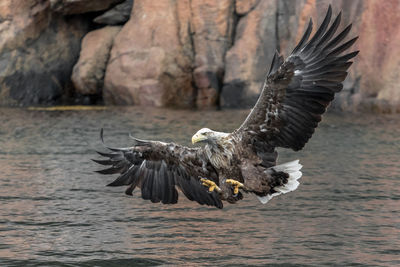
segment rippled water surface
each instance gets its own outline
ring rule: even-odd
[[[390,266],[400,265],[400,117],[396,115],[378,117],[328,114],[304,150],[298,153],[281,150],[280,162],[299,158],[304,166],[300,187],[294,192],[275,198],[264,206],[253,195],[246,195],[244,200],[235,205],[226,204],[223,210],[201,206],[185,199],[181,193],[178,205],[153,204],[139,198],[138,193],[132,197],[124,195],[124,187],[110,188],[104,186],[115,178],[94,173],[98,166],[89,160],[96,157],[94,150],[102,148],[99,138],[99,129],[104,126],[106,143],[116,146],[125,146],[131,143],[127,136],[129,132],[140,138],[158,139],[188,144],[193,133],[203,126],[228,132],[238,126],[248,111],[210,111],[204,112],[156,110],[133,108],[110,108],[98,111],[36,111],[20,109],[0,109],[0,266],[82,266],[215,265],[287,265]]]

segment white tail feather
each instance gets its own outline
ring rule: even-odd
[[[275,171],[281,171],[289,174],[288,182],[285,185],[272,188],[277,192],[261,197],[257,196],[261,203],[265,204],[275,196],[277,196],[281,194],[283,194],[296,190],[300,183],[297,180],[301,178],[302,174],[300,170],[302,166],[303,165],[299,164],[299,160],[295,160],[290,162],[279,165],[272,167]]]

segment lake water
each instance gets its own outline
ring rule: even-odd
[[[137,193],[132,197],[124,195],[124,187],[104,187],[116,177],[93,173],[100,167],[89,159],[97,158],[94,151],[103,149],[98,136],[100,128],[105,128],[105,142],[113,146],[126,146],[131,144],[128,133],[140,138],[174,141],[189,145],[191,135],[203,126],[222,131],[230,131],[239,125],[249,111],[239,110],[194,112],[126,107],[92,111],[36,111],[24,109],[0,109],[0,266],[88,266],[219,265],[326,266],[400,266],[400,115],[374,116],[328,114],[304,150],[298,153],[280,149],[280,163],[299,158],[304,167],[300,186],[296,191],[273,199],[269,204],[263,206],[253,195],[246,195],[244,200],[234,205],[226,204],[223,210],[202,206],[187,200],[181,193],[178,205],[155,204],[142,200]]]

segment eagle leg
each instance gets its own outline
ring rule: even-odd
[[[232,185],[234,189],[233,191],[234,195],[237,195],[239,192],[239,188],[243,188],[245,186],[242,183],[236,180],[231,179],[227,179],[225,182],[230,184]]]
[[[202,183],[202,185],[207,186],[210,193],[214,191],[215,189],[217,192],[221,192],[222,191],[220,187],[214,182],[210,180],[205,178],[201,178],[200,180]]]

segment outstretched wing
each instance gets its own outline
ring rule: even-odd
[[[325,18],[313,37],[309,39],[313,24],[311,18],[307,28],[302,38],[289,57],[284,61],[278,53],[275,54],[270,70],[263,85],[261,94],[254,108],[236,133],[242,135],[243,140],[255,140],[255,149],[259,154],[277,147],[291,148],[296,151],[302,149],[312,135],[327,107],[334,98],[334,94],[342,90],[342,83],[347,75],[347,70],[353,62],[348,61],[357,55],[358,51],[342,55],[342,53],[353,45],[357,37],[346,42],[342,42],[351,29],[351,24],[333,38],[341,19],[341,12],[328,28],[333,13],[330,5]]]
[[[106,153],[98,152],[101,156],[109,158],[106,160],[93,160],[97,163],[112,166],[106,169],[97,171],[102,174],[114,174],[119,172],[120,176],[107,186],[129,186],[124,193],[132,195],[133,190],[138,186],[141,190],[141,195],[143,199],[150,200],[155,203],[160,202],[167,204],[175,204],[178,200],[177,186],[189,200],[196,201],[200,204],[204,204],[221,208],[223,205],[217,192],[210,193],[198,180],[202,177],[213,180],[217,183],[217,174],[205,158],[200,148],[189,148],[170,143],[165,143],[154,141],[147,141],[135,139],[137,145],[126,148],[116,148],[106,147],[110,152]],[[101,138],[103,141],[103,129],[101,132]]]

